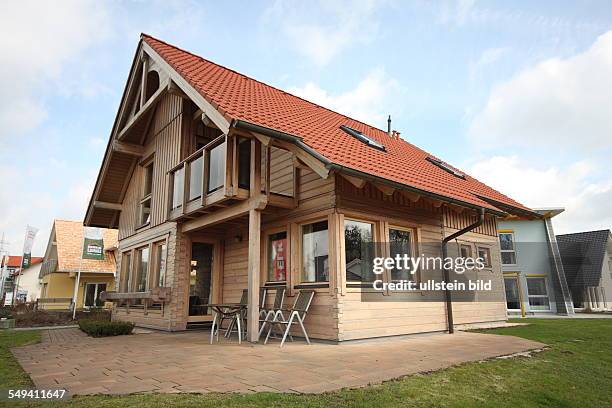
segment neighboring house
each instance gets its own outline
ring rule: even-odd
[[[18,293],[29,302],[35,301],[40,296],[40,289],[39,274],[43,258],[41,257],[31,257],[30,267],[21,271],[22,260],[22,256],[8,256],[3,259],[0,266],[0,271],[4,269],[4,264],[6,261],[6,278],[4,282],[3,291],[0,295],[0,299],[4,299],[5,293],[14,292],[14,285],[18,280]]]
[[[561,208],[535,209],[540,216],[511,216],[498,222],[502,267],[504,279],[508,312],[514,314],[558,313],[570,315],[574,314],[572,302],[558,248],[551,219],[565,210]]]
[[[41,284],[41,301],[42,307],[49,308],[64,309],[69,306],[74,294],[74,289],[78,272],[81,271],[76,304],[77,308],[87,308],[105,305],[100,299],[101,292],[114,289],[115,276],[116,272],[115,251],[117,247],[117,230],[103,230],[104,247],[104,260],[82,259],[84,227],[81,222],[75,221],[55,220],[51,231],[40,274]]]
[[[575,307],[590,310],[612,310],[612,234],[610,230],[595,231],[556,235],[567,279],[572,295]]]
[[[167,330],[183,330],[192,323],[211,322],[210,309],[196,306],[212,302],[238,302],[244,289],[249,289],[249,340],[256,341],[260,287],[287,287],[286,305],[292,305],[298,291],[308,288],[317,292],[305,323],[310,337],[335,341],[449,330],[456,326],[487,325],[505,321],[507,317],[497,231],[497,218],[513,213],[539,215],[526,207],[400,138],[398,132],[381,130],[289,94],[143,34],[139,44],[84,221],[85,225],[119,229],[118,292],[108,295],[114,302],[113,318],[132,321],[138,325]],[[477,277],[491,280],[493,288],[486,301],[454,302],[448,297],[426,302],[420,293],[373,292],[371,262],[375,252],[394,256],[398,247],[411,254],[442,255],[442,238],[470,226],[476,228],[458,238],[464,249],[488,255],[489,262]],[[402,270],[391,270],[381,276],[384,282],[412,278]],[[366,249],[372,241],[380,243],[376,251]],[[413,279],[430,278],[419,273]]]

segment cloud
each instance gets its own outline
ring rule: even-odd
[[[331,94],[312,81],[301,87],[293,87],[288,89],[289,92],[312,102],[372,125],[380,128],[386,121],[387,116],[393,109],[393,101],[397,100],[393,95],[400,89],[396,80],[388,76],[383,68],[377,68],[372,71],[352,89],[341,93]]]
[[[535,168],[532,163],[523,160],[516,156],[494,156],[471,165],[470,174],[489,185],[532,208],[549,207],[564,207],[567,211],[554,218],[556,233],[563,233],[612,228],[612,215],[610,203],[612,202],[612,178],[595,182],[591,181],[597,169],[593,164],[586,160],[574,162],[564,168],[554,167]]]
[[[24,1],[0,1],[0,26],[4,32],[0,46],[0,55],[2,55],[2,65],[0,73],[0,88],[4,94],[12,97],[0,98],[0,138],[16,135],[35,128],[46,119],[45,92],[58,83],[65,65],[76,58],[85,49],[109,34],[109,18],[103,2],[72,0],[57,2]]]
[[[509,80],[498,85],[493,88],[483,109],[473,117],[469,129],[469,134],[472,140],[480,145],[497,147],[505,145],[535,146],[533,145],[573,148],[591,151],[612,147],[612,122],[610,118],[610,101],[612,101],[612,30],[600,36],[588,50],[569,58],[552,58],[523,70]]]
[[[378,33],[378,23],[374,17],[382,2],[374,0],[350,1],[326,1],[320,0],[315,7],[310,3],[277,1],[263,13],[263,22],[277,34],[279,28],[281,33],[285,35],[291,47],[297,52],[312,60],[316,65],[324,66],[344,50],[357,45],[371,43]]]

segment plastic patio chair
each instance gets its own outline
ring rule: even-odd
[[[315,294],[315,291],[311,290],[300,291],[297,296],[293,306],[291,309],[279,309],[272,318],[267,320],[269,326],[267,335],[264,344],[267,343],[273,327],[276,326],[280,328],[282,333],[284,332],[281,342],[280,347],[283,347],[284,344],[293,324],[298,324],[300,327],[307,343],[310,345],[310,341],[304,326],[304,320],[307,314]],[[288,319],[284,318],[283,312],[288,313]],[[283,325],[286,328],[283,330]]]

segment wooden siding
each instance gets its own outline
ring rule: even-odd
[[[145,157],[153,157],[154,165],[153,174],[152,197],[151,220],[149,226],[142,229],[154,227],[166,221],[168,193],[168,171],[180,162],[182,133],[182,113],[183,101],[180,97],[173,95],[165,95],[160,102],[156,110],[150,130],[145,142]],[[119,223],[119,239],[123,239],[135,234],[139,224],[138,218],[140,201],[142,197],[144,174],[144,168],[138,164],[135,168],[126,191]]]

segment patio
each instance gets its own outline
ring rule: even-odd
[[[300,341],[287,343],[283,349],[278,348],[278,340],[267,345],[237,344],[236,339],[210,345],[207,332],[198,331],[175,333],[150,332],[142,330],[136,335],[96,339],[85,336],[77,329],[60,329],[43,332],[42,343],[11,350],[39,388],[67,388],[71,394],[124,394],[142,392],[175,393],[186,392],[237,392],[241,393],[262,392],[318,393],[344,388],[360,387],[411,374],[431,371],[470,361],[476,361],[541,348],[543,344],[511,336],[458,332],[453,335],[436,334],[345,343],[340,345],[316,343],[309,346]]]

